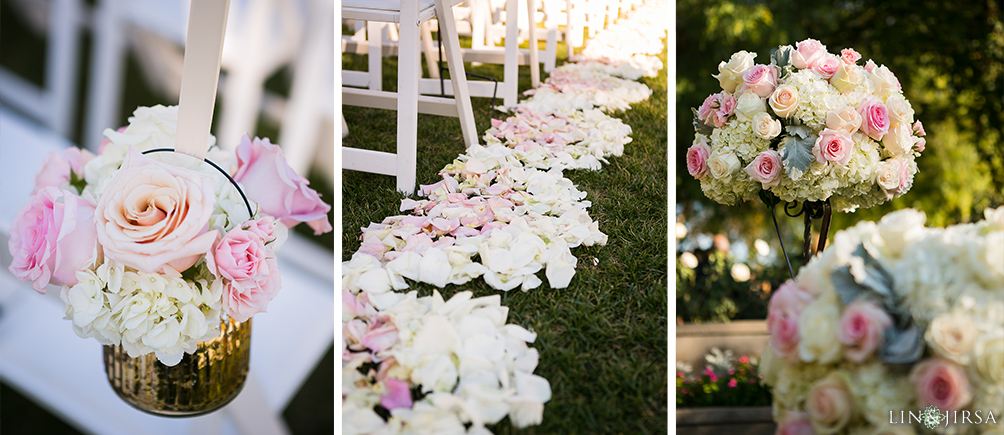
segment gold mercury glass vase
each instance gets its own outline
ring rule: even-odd
[[[105,370],[112,388],[125,402],[138,409],[155,415],[173,417],[190,417],[211,412],[225,405],[235,398],[243,387],[249,367],[251,320],[239,323],[225,315],[221,320],[220,335],[214,339],[198,343],[196,353],[186,354],[177,365],[170,367],[159,362],[153,352],[134,359],[119,345],[106,345],[103,350]]]

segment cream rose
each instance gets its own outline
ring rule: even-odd
[[[894,91],[898,92],[901,88],[899,81],[895,76],[886,66],[883,65],[875,68],[871,71],[871,77],[874,87],[874,94],[877,95],[882,96]]]
[[[988,383],[999,385],[1004,382],[1004,337],[999,336],[985,339],[976,344],[975,349],[974,356],[970,366],[971,372]]]
[[[902,94],[897,93],[893,93],[886,98],[885,103],[891,123],[902,123],[908,125],[914,124],[914,116],[915,112],[910,103]]]
[[[740,120],[750,120],[757,114],[766,112],[766,105],[763,98],[759,97],[756,93],[750,91],[744,93],[738,97],[736,106],[734,112]]]
[[[719,80],[722,89],[732,94],[739,84],[743,83],[743,73],[753,65],[756,54],[745,51],[740,51],[733,54],[728,62],[721,62],[719,65],[719,75],[712,76]]]
[[[96,207],[95,220],[98,241],[106,255],[126,265],[147,273],[159,272],[166,266],[178,271],[184,271],[211,249],[217,237],[217,231],[208,231],[208,225],[215,200],[213,179],[201,173],[160,163],[131,148],[122,167],[115,175]]]
[[[776,88],[769,98],[769,103],[776,115],[782,118],[788,118],[794,115],[794,113],[798,106],[799,100],[798,90],[794,86],[788,85],[781,85]]]
[[[848,423],[853,413],[853,398],[848,387],[846,377],[838,373],[834,373],[813,385],[806,399],[806,408],[813,426],[817,434],[831,434],[840,432]]]
[[[857,87],[865,84],[865,72],[863,68],[859,66],[845,63],[841,65],[830,79],[830,84],[843,94],[851,93]]]
[[[845,131],[850,134],[855,133],[860,127],[862,119],[859,113],[853,107],[845,106],[844,108],[834,111],[829,112],[826,117],[826,128]]]
[[[903,155],[909,153],[913,148],[916,142],[916,138],[912,135],[910,125],[903,123],[896,123],[890,128],[888,133],[883,137],[882,142],[889,151],[896,155]]]
[[[821,297],[809,304],[803,311],[800,317],[798,329],[800,340],[798,346],[798,353],[801,360],[805,362],[817,361],[821,364],[827,364],[835,362],[839,359],[841,352],[841,345],[838,339],[837,329],[839,324],[840,316],[839,310],[834,302]]]
[[[925,340],[932,349],[938,355],[962,365],[968,364],[970,352],[978,333],[976,327],[968,316],[955,312],[947,312],[939,315],[933,319],[925,334]]]
[[[875,181],[881,188],[887,192],[892,192],[898,190],[900,186],[899,178],[900,162],[894,159],[890,159],[879,163],[876,170]]]
[[[927,216],[924,212],[911,209],[903,209],[888,214],[882,217],[877,226],[878,230],[887,253],[894,257],[899,257],[906,248],[921,238],[926,233],[924,225]]]
[[[736,172],[741,166],[739,159],[734,153],[728,152],[724,153],[716,153],[711,156],[708,161],[708,167],[711,174],[715,179],[726,181],[731,180],[732,174]]]
[[[753,116],[753,129],[755,134],[759,137],[769,140],[773,139],[781,133],[782,127],[781,122],[775,119],[765,112],[760,112]]]

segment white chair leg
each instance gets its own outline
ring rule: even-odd
[[[567,53],[567,57],[570,58],[574,55],[573,40],[573,21],[572,0],[566,0],[566,17],[565,40]]]
[[[432,28],[431,21],[426,21],[421,24],[421,34],[427,69],[428,69],[430,78],[436,79],[440,78],[438,63],[439,53],[435,48],[432,38],[431,32]]]
[[[540,81],[538,47],[536,21],[536,9],[535,0],[526,0],[529,33],[529,43],[530,55],[529,64],[531,76],[531,88],[538,88]]]
[[[544,54],[545,58],[544,67],[544,71],[548,73],[552,72],[556,67],[556,60],[557,28],[548,29],[545,50]]]
[[[503,105],[507,107],[513,106],[517,103],[518,85],[518,0],[506,0],[506,27],[504,65]]]
[[[229,69],[223,91],[224,102],[220,116],[220,124],[218,130],[217,144],[223,148],[231,150],[237,147],[241,138],[246,134],[254,135],[263,95],[263,87],[268,69],[261,58],[250,56],[243,56],[235,61],[235,65]],[[251,9],[247,13],[247,21],[242,24],[240,34],[248,48],[245,52],[254,53],[266,46],[267,33],[260,30],[267,27],[272,10],[270,2],[264,1],[257,1],[250,4]]]
[[[53,118],[52,129],[63,136],[68,137],[73,126],[72,114],[75,106],[77,83],[75,77],[79,51],[77,45],[79,30],[77,23],[78,17],[81,11],[81,0],[59,0],[54,3],[51,11],[53,24],[49,29],[50,43],[47,58],[48,65],[61,65],[60,68],[50,67],[46,68],[46,83],[47,91],[51,98],[51,106],[56,113],[52,114]]]
[[[313,1],[311,9],[314,13],[310,23],[308,37],[303,40],[305,45],[297,63],[287,108],[284,114],[278,143],[282,148],[290,167],[299,174],[307,174],[311,166],[311,160],[315,156],[319,133],[324,122],[322,108],[326,105],[325,98],[332,98],[331,93],[319,92],[327,87],[325,82],[334,63],[333,29],[334,23],[330,18],[332,3],[328,1]]]
[[[94,38],[88,83],[87,103],[85,116],[83,142],[88,149],[96,152],[103,137],[102,133],[105,128],[116,128],[121,101],[124,52],[126,48],[123,27],[120,22],[121,18],[115,11],[122,9],[117,4],[118,0],[107,0],[98,3],[93,15],[94,23]]]
[[[378,91],[382,90],[382,43],[383,29],[388,26],[384,23],[369,21],[367,23],[368,57],[369,89]]]
[[[445,45],[445,51],[459,117],[465,144],[469,147],[478,143],[478,131],[475,124],[460,46],[456,30],[456,26],[452,6],[444,4],[444,0],[435,0],[437,15],[443,35],[442,39]],[[507,40],[507,45],[511,41]],[[515,0],[511,0],[515,4]]]
[[[485,48],[486,44],[485,34],[486,22],[489,18],[488,17],[489,0],[469,0],[471,7],[472,39],[472,49]]]
[[[418,49],[419,34],[418,17],[418,0],[402,0],[401,4],[398,71],[397,116],[396,189],[408,195],[413,194],[416,180],[418,105],[418,90],[420,53]],[[452,22],[443,17],[440,22]],[[451,78],[455,76],[451,64]]]

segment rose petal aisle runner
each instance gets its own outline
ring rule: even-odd
[[[653,91],[636,79],[655,76],[664,67],[657,56],[663,52],[668,4],[662,0],[642,5],[600,33],[569,63],[554,70],[541,87],[525,92],[530,97],[511,108],[498,108],[508,113],[506,120],[494,120],[484,135],[484,145],[474,145],[437,173],[439,181],[419,188],[420,199],[402,199],[399,214],[363,228],[360,249],[342,265],[343,307],[343,433],[491,433],[485,426],[508,418],[516,429],[542,423],[544,403],[551,398],[550,382],[534,373],[540,353],[529,345],[537,335],[516,324],[506,324],[509,309],[501,304],[501,295],[474,298],[471,291],[458,292],[446,301],[437,291],[425,298],[408,289],[410,280],[442,288],[481,279],[494,289],[530,291],[546,281],[552,289],[568,288],[576,272],[577,260],[570,250],[579,246],[605,245],[609,240],[589,214],[590,200],[563,174],[566,169],[600,170],[610,156],[621,156],[625,145],[631,142],[631,127],[607,113],[626,110],[649,97]]]

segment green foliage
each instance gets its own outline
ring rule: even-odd
[[[717,349],[713,349],[713,354],[708,356],[709,363],[700,374],[685,369],[676,371],[676,403],[678,408],[717,406],[771,406],[771,397],[770,388],[762,383],[758,372],[759,360],[754,357],[743,356],[737,359],[733,358],[729,352],[723,353]]]
[[[705,251],[697,250],[693,255],[699,260],[696,268],[690,268],[677,258],[677,270],[676,301],[678,321],[695,323],[718,322],[745,319],[762,319],[766,317],[769,292],[775,282],[783,282],[787,276],[787,271],[780,267],[751,264],[751,278],[744,283],[733,278],[731,270],[736,263],[732,256],[720,251]]]

